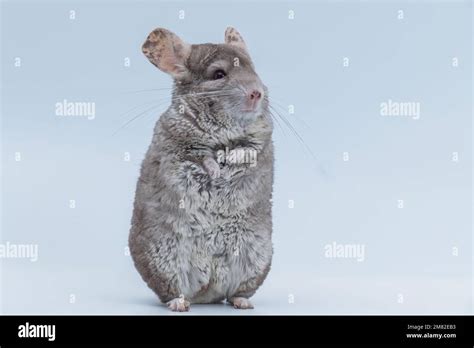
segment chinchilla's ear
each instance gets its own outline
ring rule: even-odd
[[[178,77],[186,72],[185,63],[186,60],[189,56],[191,50],[191,46],[183,41],[175,34],[163,28],[158,28],[150,33],[142,47],[142,51],[149,60],[153,64],[163,71],[175,77]]]
[[[241,35],[235,28],[231,27],[227,27],[226,31],[225,32],[225,43],[231,45],[235,46],[242,49],[247,52],[247,47]]]

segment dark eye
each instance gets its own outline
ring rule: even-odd
[[[213,75],[213,79],[215,80],[224,78],[226,75],[226,73],[222,70],[216,70]]]

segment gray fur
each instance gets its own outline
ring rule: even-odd
[[[273,177],[273,146],[271,138],[273,126],[268,109],[267,89],[260,80],[242,41],[236,46],[232,42],[242,37],[233,29],[225,44],[186,45],[174,34],[163,29],[156,29],[142,47],[144,52],[154,64],[174,77],[172,104],[156,123],[152,141],[142,164],[140,176],[137,184],[132,223],[129,239],[130,251],[136,267],[144,280],[163,302],[167,302],[172,310],[187,310],[190,303],[215,303],[226,299],[239,308],[252,308],[250,302],[240,306],[233,298],[250,298],[265,279],[270,268],[273,251],[271,238],[272,230],[271,204]],[[256,165],[245,163],[217,163],[217,152],[227,149],[257,151]],[[261,107],[257,112],[242,112],[242,102],[245,98],[244,90],[253,86],[260,88],[265,92]],[[226,79],[214,80],[209,78],[210,70],[222,66],[227,72]],[[177,62],[172,67],[159,60],[163,55]],[[166,42],[163,54],[161,40],[173,40]],[[173,301],[181,297],[185,306]],[[239,66],[234,66],[235,58],[239,60]],[[155,42],[158,48],[153,52]]]

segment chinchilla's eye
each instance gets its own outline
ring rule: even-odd
[[[215,80],[224,78],[226,75],[226,73],[222,70],[216,70],[213,75],[213,79]]]

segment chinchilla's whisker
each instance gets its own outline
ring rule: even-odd
[[[268,96],[268,100],[271,102],[272,106],[276,106],[279,107],[284,114],[288,113],[288,111],[285,107],[285,106],[280,103],[272,97]],[[303,124],[306,128],[311,129],[311,128],[304,120],[300,118],[295,114],[295,119]]]
[[[179,98],[188,97],[192,97],[209,96],[218,96],[222,95],[224,96],[229,95],[233,95],[233,93],[229,93],[218,91],[220,92],[210,92],[192,93],[186,94],[178,96],[177,97]]]
[[[217,98],[221,97],[232,96],[232,94],[221,94],[217,95],[208,95],[198,96],[197,100],[198,99],[207,98]]]
[[[271,103],[272,101],[272,105],[277,106],[283,110],[281,111],[288,112],[288,110],[283,106],[283,102],[278,100],[273,97],[269,96],[266,96]]]
[[[278,119],[274,117],[274,116],[270,111],[267,116],[267,113],[264,113],[264,114],[267,118],[269,114],[271,120],[274,120],[278,127],[278,128],[282,133],[285,138],[286,138],[286,133],[280,123]]]
[[[112,135],[116,135],[117,133],[125,128],[135,121],[143,116],[146,116],[146,112],[147,113],[152,110],[158,108],[164,104],[164,102],[159,102],[161,103],[156,103],[154,104],[150,107],[141,112],[126,122],[115,131],[114,131]],[[134,109],[135,109],[145,105],[140,105],[142,106],[135,107]],[[206,98],[206,96],[204,96],[200,97],[202,98]],[[149,106],[150,103],[145,104]],[[180,99],[179,97],[175,100]],[[129,111],[129,112],[134,110],[133,109]],[[211,97],[209,96],[207,96],[207,97]]]
[[[206,92],[191,92],[184,94],[179,95],[178,97],[198,96],[203,95],[214,95],[219,94],[224,92],[226,91],[208,91]]]
[[[269,108],[269,113],[271,115],[272,119],[274,119],[279,126],[283,134],[286,136],[286,131],[285,133],[283,126],[282,128],[280,121],[279,123],[279,118],[274,116],[273,114]],[[271,106],[271,102],[269,98],[268,94],[265,94],[264,99],[267,103],[268,107],[270,108]]]
[[[283,100],[275,98],[272,94],[271,96],[269,95],[265,96],[267,97],[276,103],[280,103],[278,104],[283,105],[285,104]]]
[[[314,159],[316,159],[316,157],[311,149],[300,135],[287,119],[283,116],[281,116],[284,122],[290,130],[297,138],[297,139],[300,143],[309,153],[313,158]],[[278,112],[274,110],[274,111],[278,113]]]
[[[279,100],[272,97],[268,96],[270,101],[273,103],[271,104],[278,107],[285,113],[289,113],[288,109],[284,106],[284,102],[280,100],[279,102]],[[311,127],[300,117],[296,114],[294,114],[296,120],[302,123],[305,128],[311,129]]]
[[[173,101],[178,100],[182,100],[187,95],[183,95],[181,96],[172,98],[168,97],[158,99],[135,107],[128,111],[123,115],[125,115],[135,110],[140,107],[147,105],[153,104],[153,106],[147,109],[135,116],[124,124],[122,127],[117,130],[117,132],[138,118],[145,113],[151,110],[164,104],[169,100]],[[214,97],[227,96],[231,94],[206,95],[205,96],[203,92],[203,95],[199,95],[199,98]]]
[[[130,114],[132,112],[142,107],[144,107],[152,104],[161,103],[161,100],[151,100],[153,101],[146,102],[142,104],[136,106],[123,113],[122,113],[117,117],[119,118],[123,118]]]
[[[119,119],[126,116],[133,111],[134,111],[144,106],[147,106],[151,104],[155,104],[157,103],[161,104],[169,100],[181,100],[187,96],[198,96],[199,98],[210,97],[223,97],[231,95],[232,94],[228,94],[220,93],[222,91],[218,91],[202,92],[185,94],[178,97],[171,98],[168,96],[153,100],[136,106],[119,115]],[[164,91],[167,88],[163,88]]]
[[[282,121],[289,130],[294,134],[293,130],[288,125],[286,121],[277,113],[273,110],[269,110],[269,112],[272,117],[277,123],[280,127],[282,131],[285,135],[286,137],[286,132],[284,131],[285,127],[282,127],[280,121]]]
[[[274,120],[280,130],[285,137],[286,137],[286,133],[280,122],[277,117],[274,116],[271,112],[267,113],[270,115],[270,119]],[[266,101],[268,105],[269,103],[269,102],[266,95],[264,98]],[[266,113],[263,114],[266,115]]]
[[[237,84],[236,88],[244,93],[244,96],[247,92],[246,91],[242,86],[238,85]]]
[[[137,115],[133,117],[133,118],[129,120],[121,126],[115,131],[114,131],[112,135],[116,135],[118,132],[122,130],[136,120],[147,113],[148,112],[163,105],[163,103],[157,103],[141,112]]]
[[[299,141],[305,148],[313,158],[314,159],[316,159],[316,157],[309,146],[308,146],[304,140],[300,135],[289,121],[276,110],[273,106],[269,105],[269,106],[272,110],[272,112],[276,112],[274,113],[278,114],[285,124],[297,138]]]
[[[287,132],[285,130],[285,126],[284,128],[280,122],[281,121],[282,121],[281,117],[277,115],[276,115],[270,110],[269,109],[269,113],[273,120],[275,120],[280,129],[285,137],[287,136]]]
[[[228,93],[233,91],[235,89],[233,88],[227,88],[225,89],[215,90],[199,92],[191,92],[180,96],[192,96],[197,95],[195,96],[202,95],[210,95],[224,93]]]
[[[137,106],[129,110],[120,116],[121,117],[125,116],[131,112],[143,106],[152,104],[152,106],[146,109],[123,124],[120,128],[116,130],[113,134],[114,136],[118,132],[123,129],[136,120],[148,112],[162,105],[169,100],[174,101],[183,99],[187,96],[197,96],[199,99],[204,98],[215,97],[228,96],[233,94],[220,93],[222,91],[213,91],[209,92],[190,93],[188,94],[170,98],[169,96],[152,101]]]
[[[282,115],[270,104],[269,103],[269,108],[270,108],[272,113],[274,112],[284,123],[287,127],[296,137],[302,141],[304,140],[301,137],[290,122]]]
[[[187,98],[188,97],[192,98],[193,97],[197,98],[196,99],[216,97],[221,97],[230,96],[234,94],[215,93],[217,94],[211,93],[203,93],[201,94],[189,94],[178,96],[172,98],[172,101],[182,100]]]
[[[130,94],[139,93],[148,92],[165,91],[171,91],[172,89],[172,87],[166,87],[162,88],[146,89],[131,91],[123,92],[123,94]]]
[[[237,90],[243,93],[244,97],[245,96],[247,95],[247,92],[242,86],[238,85],[234,87],[233,90]]]

